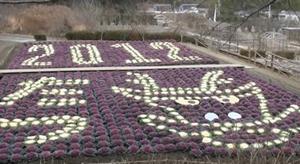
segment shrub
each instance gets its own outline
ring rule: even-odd
[[[146,33],[144,36],[145,40],[160,40],[169,39],[173,39],[177,41],[180,41],[180,36],[178,34],[169,32],[166,32],[162,33]]]
[[[289,59],[294,59],[295,57],[295,53],[292,51],[278,51],[273,53],[275,54],[282,57]],[[247,57],[248,57],[249,52],[247,51],[249,50],[241,49],[240,51],[240,55]],[[257,51],[261,56],[266,57],[266,51]],[[255,51],[251,50],[250,53],[250,57],[254,57],[254,55]],[[258,58],[260,57],[258,56],[257,56]]]
[[[40,34],[35,34],[37,35],[33,35],[33,36],[36,41],[46,41],[47,39],[46,35]]]
[[[101,34],[100,32],[96,32],[82,31],[76,31],[74,32],[69,32],[65,34],[66,39],[71,40],[100,40],[101,38]]]
[[[8,16],[5,29],[7,32],[18,32],[30,34],[41,34],[41,33],[49,35],[53,35],[60,34],[66,31],[78,29],[86,29],[85,25],[80,19],[76,17],[76,13],[72,11],[72,9],[66,6],[60,5],[29,5],[31,6],[17,8]]]
[[[138,32],[139,31],[131,31],[130,33],[129,31],[128,38],[127,36],[126,40],[143,40],[143,34]]]
[[[183,36],[183,37],[182,41],[185,42],[191,43],[195,44],[195,39],[189,36]],[[202,40],[202,42],[203,42],[203,41]]]
[[[248,54],[249,56],[249,51],[244,49],[240,49],[240,55],[242,56],[249,57]],[[257,51],[261,56],[265,57],[266,56],[266,52],[264,51]],[[255,53],[255,51],[251,50],[250,51],[250,57],[254,57]],[[257,58],[261,57],[257,55]]]
[[[103,40],[128,40],[129,34],[130,36],[130,31],[128,30],[118,30],[114,31],[107,31],[103,33],[102,41]]]
[[[195,43],[195,39],[191,37],[187,36],[183,36],[181,39],[181,35],[176,33],[171,32],[157,33],[139,33],[138,31],[128,30],[118,30],[114,31],[96,32],[80,31],[74,32],[70,32],[66,33],[65,37],[69,40],[101,40],[99,39],[106,40],[123,40],[127,41],[138,40],[173,40],[187,42],[191,43]]]
[[[294,60],[292,59],[295,59],[295,52],[291,51],[279,51],[274,53],[277,55],[288,59]]]

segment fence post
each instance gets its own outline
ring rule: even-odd
[[[249,46],[248,47],[248,59],[251,60],[251,50]]]
[[[231,39],[229,39],[228,42],[228,50],[230,53],[231,47]],[[226,41],[225,42],[226,44]]]
[[[271,54],[271,67],[274,71],[273,63],[274,61],[274,56],[275,55]]]
[[[255,50],[254,57],[254,62],[256,66],[256,64],[257,52],[257,50]]]
[[[181,34],[181,42],[183,42],[183,36],[181,32],[180,36]]]
[[[236,49],[237,47],[236,51],[238,52],[240,48],[239,47],[239,41],[237,39],[237,45]]]
[[[267,53],[266,51],[264,59],[265,60],[265,64],[264,65],[266,69],[268,65],[268,58],[269,58]]]

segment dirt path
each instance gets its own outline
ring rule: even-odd
[[[181,43],[184,45],[194,50],[199,51],[204,54],[206,54],[224,62],[225,63],[238,64],[250,67],[254,67],[251,69],[246,69],[249,74],[256,76],[272,84],[278,85],[279,86],[284,89],[288,90],[300,96],[300,79],[295,80],[288,77],[275,72],[269,69],[263,68],[264,67],[261,68],[254,64],[239,58],[231,55],[227,55],[219,52],[202,47],[187,43]]]
[[[32,35],[17,34],[1,33],[0,34],[0,41],[11,42],[23,43],[27,42],[31,42],[35,41],[35,40]],[[47,37],[47,40],[50,41],[64,40],[64,38],[57,38],[51,37]]]
[[[14,34],[10,34],[2,33],[0,35],[0,41],[11,42],[17,42],[21,43],[34,41],[34,40],[33,36],[29,35]]]
[[[0,74],[5,74],[26,73],[33,73],[52,72],[74,72],[74,70],[79,71],[119,71],[140,70],[147,70],[168,69],[189,68],[226,68],[231,67],[246,68],[242,65],[232,64],[194,64],[192,65],[171,65],[151,66],[118,66],[98,67],[84,67],[56,68],[43,68],[23,69],[6,69],[0,70]]]

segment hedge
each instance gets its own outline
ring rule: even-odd
[[[46,35],[40,34],[37,34],[33,35],[33,36],[36,41],[43,41],[47,40],[47,39]]]
[[[176,33],[169,32],[159,33],[140,33],[136,31],[126,30],[120,30],[118,31],[95,32],[84,31],[74,32],[69,32],[65,34],[66,39],[71,40],[122,40],[150,40],[173,40],[186,42],[195,43],[195,39],[191,37],[185,36],[184,35],[181,39],[181,35]]]
[[[97,40],[101,39],[101,33],[95,32],[82,31],[79,31],[75,32],[69,32],[65,34],[66,39],[71,40]]]

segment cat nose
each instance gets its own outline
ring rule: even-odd
[[[242,118],[242,117],[239,113],[235,112],[229,112],[228,115],[229,118],[235,120]]]
[[[219,119],[218,115],[214,113],[210,112],[208,113],[206,113],[204,117],[205,117],[205,119],[209,121],[213,121],[215,119]]]

